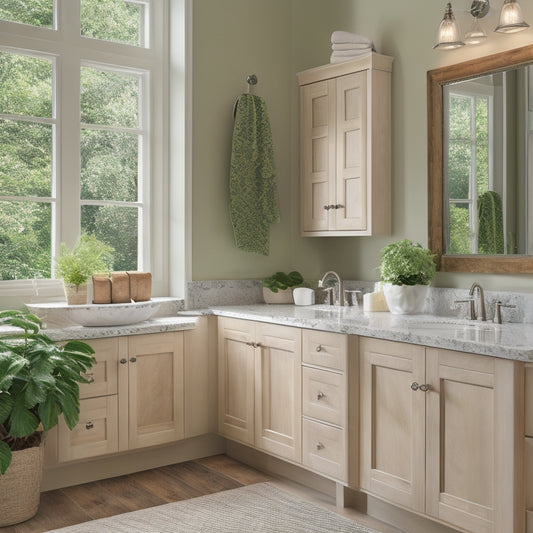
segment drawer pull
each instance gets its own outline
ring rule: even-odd
[[[316,446],[317,451],[319,451],[325,448],[325,446],[322,442],[318,442]]]
[[[321,352],[322,350],[322,346],[320,345],[319,344],[316,348],[316,352]]]
[[[94,425],[92,421],[88,421],[90,422],[87,422],[85,427],[86,427],[87,430],[93,429]]]
[[[120,362],[121,364],[125,364],[127,363],[127,359],[123,358],[121,360],[120,358]]]
[[[432,389],[430,384],[424,384],[420,385],[416,382],[413,382],[411,385],[411,389],[414,391],[421,390],[419,391],[426,392]]]
[[[137,359],[135,358],[137,357],[131,357],[130,360],[131,363],[135,363]]]
[[[320,391],[317,394],[317,400],[321,400],[326,397],[325,393],[324,393]]]
[[[91,373],[87,374],[85,376],[86,380],[87,378],[87,383],[90,384],[94,383],[95,379],[94,380],[94,375]]]

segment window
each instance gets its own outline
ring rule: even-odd
[[[62,241],[72,246],[82,232],[92,234],[115,248],[113,270],[151,270],[157,283],[166,284],[166,250],[161,238],[149,239],[152,233],[160,234],[166,226],[167,208],[161,203],[166,193],[166,139],[164,120],[168,108],[165,89],[168,34],[165,29],[167,0],[3,0],[0,7],[0,280],[44,279],[53,277],[53,260]],[[157,209],[151,209],[150,201],[161,201]],[[158,32],[149,32],[150,27],[158,27]]]
[[[492,97],[487,86],[476,87],[473,82],[470,90],[455,91],[453,85],[446,88],[446,104],[449,110],[446,114],[449,118],[449,123],[445,129],[447,133],[446,168],[444,174],[448,176],[447,207],[450,232],[446,244],[446,254],[469,254],[478,252],[477,201],[479,196],[490,189],[493,181],[491,164],[489,158],[489,144],[492,140],[489,135],[492,118]]]

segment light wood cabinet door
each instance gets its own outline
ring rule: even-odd
[[[181,440],[184,434],[183,405],[183,332],[171,332],[129,337],[128,352],[128,363],[120,365],[124,386],[120,393],[121,399],[127,398],[129,415],[128,440],[128,448],[132,449]],[[127,387],[127,395],[122,394]],[[127,385],[124,381],[127,377]],[[121,409],[121,413],[126,411]]]
[[[301,329],[260,323],[256,323],[255,374],[255,447],[297,462],[301,461]]]
[[[254,322],[227,318],[219,318],[218,324],[219,368],[219,432],[223,435],[242,442],[253,445],[254,441],[254,363],[255,352],[253,344],[255,335]]]
[[[516,462],[517,444],[524,440],[518,436],[515,416],[520,414],[515,399],[515,382],[520,380],[520,366],[512,361],[451,351],[427,348],[427,382],[433,387],[426,395],[426,459],[427,469],[426,492],[426,513],[446,522],[474,533],[500,532],[507,531],[517,533],[523,530],[523,513],[519,514],[516,509],[521,491],[516,485],[520,477]],[[519,426],[523,428],[523,419]]]
[[[327,231],[330,226],[330,219],[334,212],[328,206],[333,202],[335,195],[335,129],[336,125],[335,116],[335,80],[326,80],[303,87],[301,93],[301,165],[302,185],[301,189],[302,231]]]
[[[332,211],[335,217],[335,230],[367,231],[367,164],[366,159],[367,137],[367,118],[366,114],[367,92],[367,77],[366,70],[358,73],[340,77],[336,81],[336,136],[337,140],[336,169],[336,182],[335,207]]]
[[[361,386],[360,437],[361,457],[360,472],[362,489],[408,508],[423,512],[425,508],[425,400],[423,393],[413,391],[411,386],[414,382],[425,384],[425,347],[368,338],[360,338],[360,372]]]
[[[117,394],[118,386],[118,374],[119,338],[115,337],[113,338],[105,338],[86,341],[95,351],[95,355],[96,363],[88,372],[82,375],[90,382],[85,384],[79,384],[80,399],[102,396],[113,394]]]

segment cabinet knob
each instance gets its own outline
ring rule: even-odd
[[[337,204],[333,207],[336,209],[340,209],[345,207],[345,206],[341,204]]]
[[[92,421],[88,421],[90,422],[87,422],[85,426],[87,430],[93,429],[94,425]]]
[[[321,400],[321,399],[325,398],[326,395],[322,392],[320,390],[317,394],[317,400]]]
[[[262,344],[260,343],[254,343],[254,347],[262,347]]]
[[[94,383],[95,380],[92,373],[87,373],[89,374],[85,374],[85,378],[87,379],[87,383],[90,384]]]
[[[131,363],[135,363],[137,359],[135,358],[137,357],[131,357],[130,360]]]
[[[329,210],[330,208],[330,206],[329,205],[325,205],[323,206],[324,210]]]
[[[121,360],[120,358],[120,362],[121,364],[125,364],[127,363],[127,359],[123,358]]]
[[[319,451],[325,448],[325,446],[322,442],[318,442],[316,446],[317,451]]]
[[[316,348],[316,352],[321,352],[322,350],[322,346],[319,344]]]
[[[413,382],[411,385],[411,389],[414,391],[418,391],[419,390],[423,392],[426,392],[432,389],[430,384],[423,384],[419,385],[417,382]]]

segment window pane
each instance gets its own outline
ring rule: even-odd
[[[470,97],[457,95],[450,95],[449,128],[449,133],[450,139],[471,139],[471,133],[472,100]]]
[[[0,113],[13,114],[48,118],[52,118],[52,65],[51,61],[23,55],[0,52]]]
[[[134,128],[138,127],[138,120],[139,76],[128,75],[110,71],[91,68],[81,68],[81,119],[82,123]]]
[[[468,254],[472,253],[471,246],[471,236],[469,218],[469,206],[464,204],[450,204],[450,222],[449,226],[450,230],[449,248],[446,252],[450,254]]]
[[[28,202],[10,202],[0,201],[0,279],[5,280],[41,278],[50,278],[51,274],[51,204]]]
[[[81,36],[139,46],[145,46],[144,37],[145,4],[136,1],[120,0],[81,0]]]
[[[0,19],[8,21],[21,23],[35,26],[53,28],[53,0],[2,0],[0,4]]]
[[[476,99],[476,165],[477,187],[477,194],[479,195],[487,191],[489,187],[489,102],[488,98],[484,98],[480,97]]]
[[[138,197],[137,189],[138,165],[138,151],[139,139],[137,135],[107,131],[86,129],[81,131],[81,198],[87,200],[137,201]]]
[[[27,196],[50,197],[52,186],[52,126],[44,124],[0,119],[0,195],[9,196]]]
[[[81,207],[81,230],[86,233],[93,234],[100,240],[115,248],[113,271],[138,270],[137,250],[138,242],[138,227],[139,209],[135,208],[112,206],[98,206],[86,205]]]
[[[458,141],[450,140],[448,151],[448,164],[449,196],[450,199],[469,199],[469,187],[471,168],[472,146],[470,142]]]

